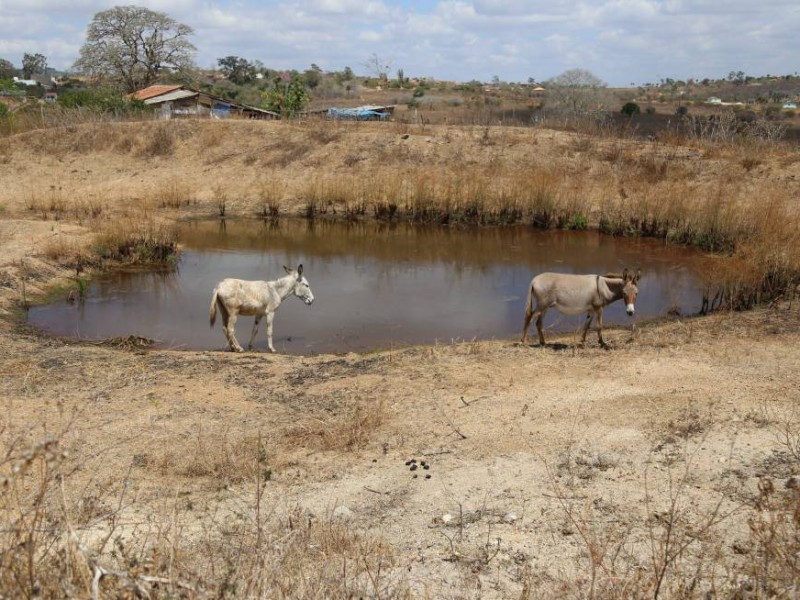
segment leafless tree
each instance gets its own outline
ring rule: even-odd
[[[119,6],[96,13],[88,28],[87,39],[80,51],[80,57],[74,66],[86,73],[118,85],[129,93],[154,83],[165,69],[184,71],[191,68],[195,46],[186,38],[194,32],[190,26],[176,22],[166,14],[135,6]]]
[[[546,82],[547,94],[545,106],[547,110],[564,114],[571,117],[590,116],[599,112],[606,108],[607,103],[606,84],[588,70],[582,69],[573,69],[566,71]]]

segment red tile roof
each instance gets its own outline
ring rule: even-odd
[[[184,86],[178,85],[153,85],[137,91],[132,94],[134,98],[142,101],[162,95],[182,88]]]

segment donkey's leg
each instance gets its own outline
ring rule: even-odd
[[[235,311],[231,311],[225,324],[225,333],[232,351],[239,352],[243,352],[243,349],[239,343],[235,336],[235,324],[237,319],[237,315]]]
[[[587,314],[585,322],[582,330],[581,347],[585,344],[587,333],[590,328],[592,320],[594,315],[591,310]]]
[[[526,310],[522,335],[520,342],[523,344],[527,342],[528,330],[534,315],[538,312],[534,311],[529,312]]]
[[[608,346],[603,339],[602,334],[602,316],[603,312],[602,308],[595,310],[597,318],[597,330],[599,343],[602,348],[608,349]]]
[[[256,315],[255,318],[250,340],[249,339],[248,350],[252,350],[253,346],[257,333],[258,328],[262,315]]]
[[[546,313],[546,309],[538,309],[534,312],[537,314],[536,323],[540,346],[545,346],[545,341],[543,333],[543,320]]]
[[[268,312],[266,316],[267,321],[266,324],[267,335],[268,347],[271,353],[276,353],[275,349],[273,345],[273,326],[274,312]]]

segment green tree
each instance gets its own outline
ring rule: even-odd
[[[622,106],[621,113],[626,114],[624,115],[632,116],[640,113],[640,108],[638,104],[634,102],[627,102]]]
[[[306,86],[310,89],[314,89],[318,87],[322,80],[321,72],[317,69],[313,68],[316,65],[312,65],[312,68],[305,71],[303,74],[303,79]]]
[[[0,80],[5,79],[13,79],[13,77],[17,75],[17,70],[11,62],[5,59],[0,58]]]
[[[88,28],[86,42],[82,47],[75,67],[90,75],[106,80],[128,92],[132,92],[152,84],[167,70],[186,71],[192,67],[195,47],[187,38],[194,32],[190,26],[176,22],[166,14],[135,6],[118,6],[107,10],[96,13]]]
[[[310,100],[310,95],[302,79],[294,76],[288,84],[278,81],[275,87],[264,94],[264,101],[262,105],[264,108],[278,112],[284,117],[291,117],[296,115],[303,110]]]
[[[257,70],[256,65],[243,58],[236,56],[228,56],[217,60],[218,65],[223,73],[229,81],[238,85],[242,85],[250,83],[256,78]]]
[[[22,61],[22,67],[23,77],[26,79],[30,79],[33,75],[46,73],[47,65],[47,60],[45,56],[39,53],[34,54],[24,53]]]

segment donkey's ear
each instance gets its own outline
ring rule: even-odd
[[[640,279],[641,275],[641,269],[637,269],[636,275],[634,276],[633,281],[634,284],[637,284]]]
[[[292,272],[292,269],[284,265],[283,267],[286,273],[289,274]]]
[[[625,268],[623,271],[622,277],[623,281],[627,282],[629,278],[629,273],[628,268]]]
[[[298,277],[302,277],[303,271],[303,266],[304,265],[300,264],[297,269],[297,271]]]

